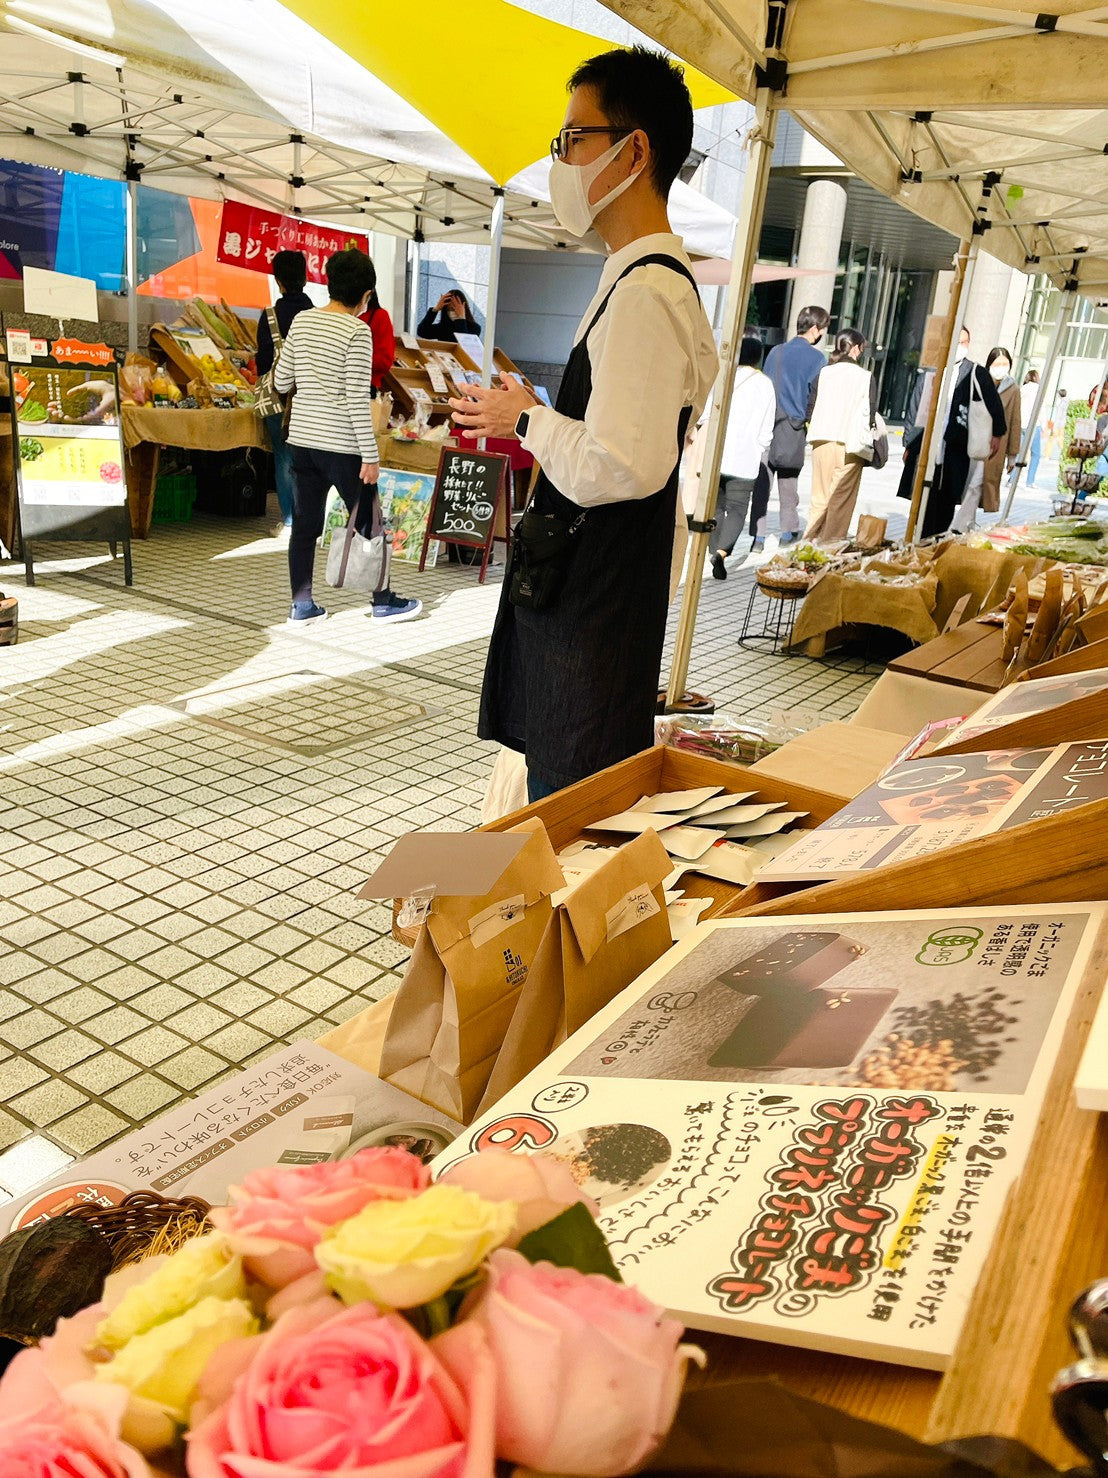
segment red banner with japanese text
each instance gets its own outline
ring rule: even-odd
[[[217,257],[219,262],[269,274],[275,254],[283,250],[299,250],[305,254],[308,280],[317,283],[325,282],[324,267],[330,255],[350,247],[356,247],[368,253],[368,235],[314,224],[298,218],[232,201],[225,201],[222,208]]]

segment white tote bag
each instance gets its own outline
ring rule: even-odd
[[[992,417],[984,401],[978,381],[977,366],[971,366],[969,373],[970,383],[970,396],[968,410],[967,433],[967,454],[970,461],[986,461],[990,455],[993,435],[993,426]]]
[[[371,538],[359,533],[356,528],[360,503],[356,504],[348,519],[345,531],[334,535],[329,546],[326,570],[326,582],[335,588],[374,593],[387,587],[391,551],[390,540],[381,517],[379,500],[374,496]]]

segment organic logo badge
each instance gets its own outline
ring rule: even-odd
[[[984,931],[974,926],[957,925],[931,933],[921,950],[915,957],[918,962],[927,966],[946,966],[964,962],[972,957],[984,936]]]

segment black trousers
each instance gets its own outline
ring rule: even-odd
[[[292,445],[293,465],[296,473],[292,523],[288,551],[291,590],[293,603],[306,603],[312,601],[312,581],[316,544],[323,530],[327,496],[332,485],[338,490],[349,513],[360,503],[357,526],[359,532],[364,532],[371,526],[376,489],[360,481],[361,456],[351,453],[343,453]]]
[[[757,537],[759,522],[767,516],[771,487],[771,476],[767,465],[763,462],[760,467],[754,485],[751,504],[749,531],[752,538]]]

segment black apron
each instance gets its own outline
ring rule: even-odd
[[[509,602],[510,572],[505,578],[485,671],[477,734],[526,755],[529,775],[560,789],[652,745],[661,659],[666,624],[678,490],[678,467],[692,407],[685,407],[680,414],[673,470],[664,488],[649,497],[589,507],[578,534],[564,586],[552,605],[540,610],[517,608]],[[670,256],[650,255],[628,266],[613,285],[568,359],[555,408],[560,415],[583,421],[593,389],[587,341],[622,278],[648,263],[663,266],[695,282],[685,266]],[[582,512],[540,471],[532,501],[537,510],[571,520]]]

